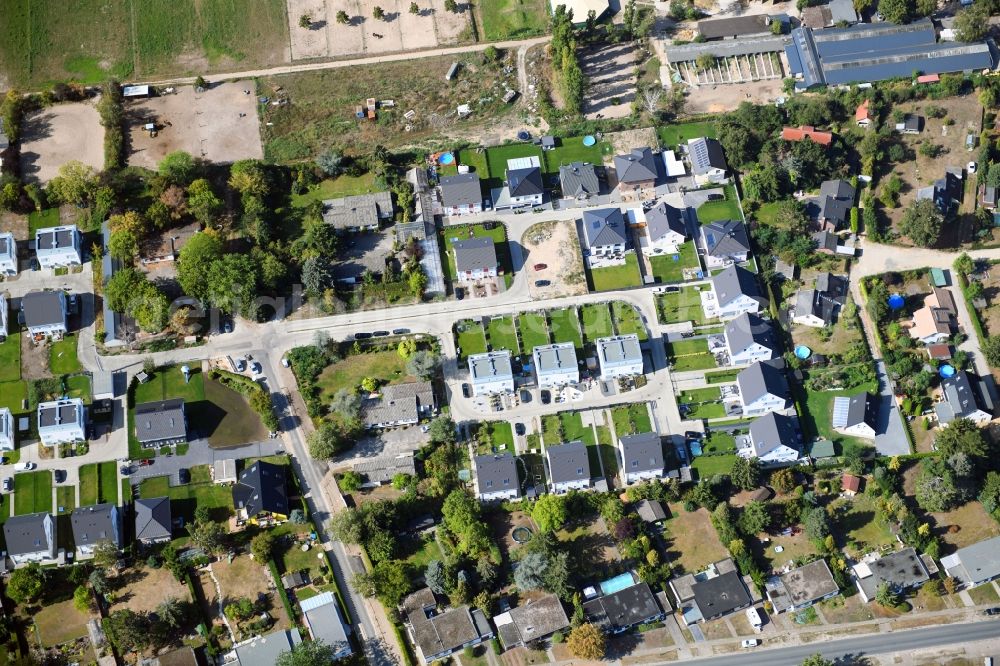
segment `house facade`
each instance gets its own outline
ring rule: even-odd
[[[378,394],[363,398],[361,409],[361,419],[366,427],[381,429],[415,425],[422,419],[432,418],[436,413],[436,405],[432,383],[427,381],[420,381],[385,386],[380,389]]]
[[[707,302],[706,316],[711,317],[715,316],[726,322],[745,313],[756,314],[766,305],[766,300],[763,296],[758,285],[754,274],[736,265],[731,265],[711,278],[712,291],[711,300]]]
[[[957,419],[969,419],[981,426],[988,424],[992,421],[995,408],[990,392],[984,383],[982,379],[964,370],[960,370],[952,377],[942,379],[941,385],[943,396],[943,400],[934,406],[940,423],[946,425]]]
[[[652,190],[655,186],[657,175],[656,157],[649,147],[635,148],[628,154],[614,156],[614,164],[619,184],[619,188],[622,193],[632,193],[641,194],[645,190]]]
[[[622,472],[626,485],[646,480],[663,478],[667,473],[662,443],[658,434],[651,432],[621,436],[619,440],[619,452],[622,462]]]
[[[590,466],[587,448],[580,440],[545,447],[546,462],[548,466],[550,486],[553,493],[558,494],[563,494],[571,490],[582,490],[592,487]]]
[[[61,339],[67,332],[67,301],[65,293],[61,291],[36,291],[23,295],[21,303],[22,310],[26,327],[30,336],[38,342],[48,338]]]
[[[169,542],[172,536],[172,515],[169,497],[164,496],[155,498],[141,498],[136,500],[134,504],[135,514],[135,532],[136,540],[145,545],[150,545]]]
[[[50,512],[43,512],[8,517],[3,526],[7,553],[16,568],[32,563],[50,563],[55,561],[57,556],[57,524]]]
[[[470,355],[467,360],[469,365],[472,392],[474,396],[510,393],[514,391],[515,386],[512,369],[510,350],[500,350],[485,353]]]
[[[626,226],[622,212],[619,208],[604,208],[584,211],[582,221],[584,248],[589,255],[600,256],[623,254],[627,247]]]
[[[287,475],[285,466],[257,460],[240,474],[237,482],[232,487],[233,504],[237,514],[237,520],[255,524],[270,524],[284,522],[289,517],[289,505],[287,493]]]
[[[574,162],[567,165],[560,166],[559,175],[560,187],[563,198],[572,199],[578,201],[585,201],[600,194],[600,181],[595,166],[589,163],[579,162]]]
[[[183,398],[147,403],[137,404],[134,411],[135,435],[141,446],[148,448],[166,446],[173,446],[187,442],[185,408]]]
[[[84,441],[86,437],[86,409],[82,400],[78,398],[67,398],[59,400],[39,403],[37,409],[37,426],[38,434],[42,444],[48,446]]]
[[[689,140],[687,145],[689,158],[695,183],[699,185],[705,185],[713,183],[723,183],[727,178],[728,168],[721,144],[716,139],[702,137]]]
[[[676,254],[687,237],[686,211],[661,202],[644,213],[645,227],[644,242],[642,248],[643,253],[648,255],[671,254]]]
[[[483,199],[480,180],[478,173],[471,172],[463,174],[442,177],[439,183],[442,207],[445,215],[450,216],[457,216],[480,213],[483,209]]]
[[[755,417],[771,412],[786,410],[790,405],[790,389],[780,360],[755,363],[744,369],[737,376],[737,383],[744,417]]]
[[[500,269],[493,239],[489,237],[477,237],[453,242],[452,249],[454,253],[457,279],[461,282],[473,282],[489,278],[496,278]]]
[[[762,465],[771,466],[785,465],[794,463],[800,458],[800,437],[797,423],[794,418],[775,412],[770,412],[752,422],[749,431],[748,440],[749,446],[738,448],[737,454],[743,457],[756,457]]]
[[[121,511],[117,505],[108,503],[76,508],[71,514],[71,523],[74,540],[76,547],[76,560],[92,558],[100,542],[111,542],[119,551],[123,546],[124,537]]]
[[[349,233],[372,232],[378,231],[382,222],[392,220],[394,213],[394,209],[390,192],[376,192],[359,195],[355,195],[323,201],[323,218],[324,222],[334,228],[337,233]]]
[[[35,236],[36,258],[41,268],[59,268],[82,265],[81,235],[76,225],[65,225],[36,230]]]
[[[740,366],[773,359],[776,354],[777,343],[770,323],[753,314],[746,312],[729,321],[724,328],[724,335],[729,358],[729,364],[733,366]]]
[[[702,225],[699,241],[708,269],[723,267],[735,263],[741,263],[748,260],[750,253],[750,244],[745,225],[741,221],[731,220],[721,220]]]
[[[954,553],[940,559],[941,566],[947,575],[955,579],[962,588],[971,588],[991,581],[1000,578],[1000,537],[993,537],[959,549]]]
[[[840,590],[825,560],[819,559],[768,579],[765,584],[765,591],[775,613],[795,611],[809,607],[823,600],[828,599],[839,594]]]
[[[878,398],[866,392],[861,392],[851,396],[835,397],[832,418],[832,427],[837,431],[850,436],[874,440],[876,436],[878,409]]]
[[[483,455],[475,457],[476,493],[480,501],[487,502],[510,500],[515,500],[521,498],[521,490],[517,470],[517,459],[508,452],[501,455]]]
[[[600,376],[602,380],[611,380],[620,377],[634,376],[643,374],[643,358],[637,334],[628,334],[619,336],[597,339],[596,344],[597,355],[600,368]]]
[[[507,184],[494,204],[494,208],[511,208],[541,205],[544,201],[544,187],[541,174],[540,161],[537,155],[521,158],[508,159],[506,175]]]

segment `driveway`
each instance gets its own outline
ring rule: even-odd
[[[387,430],[377,434],[368,435],[358,440],[349,455],[337,459],[332,465],[335,468],[347,463],[354,463],[381,457],[389,459],[412,453],[428,443],[430,437],[417,426]]]
[[[892,388],[884,361],[880,359],[876,361],[876,368],[881,388],[879,397],[880,405],[876,430],[875,447],[880,455],[887,456],[907,455],[911,452],[909,443],[898,406],[894,397]]]
[[[189,451],[183,455],[157,456],[152,465],[139,467],[136,463],[131,466],[134,472],[129,478],[133,484],[137,483],[146,478],[161,476],[170,476],[171,485],[179,485],[178,472],[181,468],[189,468],[199,465],[212,464],[217,460],[268,456],[286,452],[283,439],[268,440],[225,449],[215,449],[209,446],[206,440],[200,439],[191,441]]]

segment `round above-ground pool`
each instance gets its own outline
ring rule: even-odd
[[[890,296],[888,300],[888,304],[891,309],[896,310],[901,309],[905,304],[905,299],[901,295],[897,293]]]
[[[532,537],[532,530],[529,528],[524,526],[520,526],[513,529],[511,533],[511,537],[516,543],[521,544],[527,543]]]
[[[592,146],[596,144],[596,138],[591,135],[585,135],[582,140],[583,145],[588,147]]]
[[[530,131],[522,130],[517,133],[517,138],[522,141],[526,141],[531,138]]]
[[[956,375],[956,368],[949,364],[945,364],[939,367],[939,373],[942,378],[950,378]]]
[[[795,346],[794,353],[796,357],[802,360],[806,360],[811,356],[812,352],[810,348],[803,345]]]
[[[445,152],[439,156],[438,160],[441,165],[449,165],[454,163],[455,159],[453,153],[449,152]]]

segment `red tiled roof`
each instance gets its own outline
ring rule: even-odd
[[[860,491],[861,481],[859,477],[848,474],[844,474],[842,481],[842,488],[846,491],[856,492]]]
[[[928,74],[924,75],[917,76],[917,83],[936,83],[940,81],[940,78],[938,74]]]
[[[862,104],[858,106],[856,110],[855,117],[856,121],[866,120],[870,119],[869,110],[869,100],[865,100]]]
[[[789,141],[801,141],[807,138],[818,144],[826,146],[832,142],[833,134],[829,132],[817,131],[813,126],[801,126],[797,128],[787,127],[782,128],[782,139]]]
[[[938,360],[947,359],[951,359],[951,347],[947,344],[933,344],[928,346],[927,347],[927,351],[931,359]]]

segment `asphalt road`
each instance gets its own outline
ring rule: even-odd
[[[799,666],[806,657],[820,652],[825,658],[833,660],[896,652],[908,652],[919,649],[1000,638],[1000,621],[991,620],[964,624],[956,624],[848,638],[829,642],[768,650],[758,648],[724,656],[685,660],[685,663],[696,663],[700,666]]]

